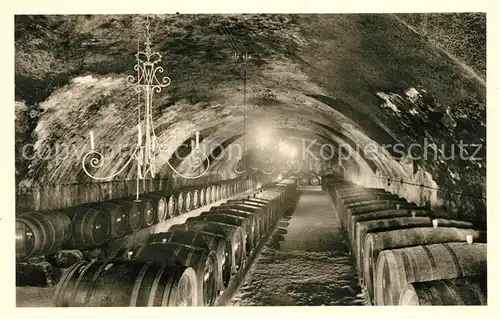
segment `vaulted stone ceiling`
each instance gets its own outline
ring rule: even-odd
[[[246,136],[248,150],[256,156],[255,143],[259,131],[266,130],[275,138],[317,140],[320,145],[326,143],[362,149],[370,145],[371,156],[363,153],[355,160],[360,170],[351,174],[352,179],[366,185],[387,187],[385,177],[443,189],[443,193],[400,184],[397,191],[417,201],[430,199],[433,205],[460,210],[485,211],[484,201],[448,195],[455,191],[485,198],[485,139],[486,126],[485,107],[486,91],[484,81],[409,29],[396,18],[388,15],[158,15],[150,17],[152,47],[162,55],[163,75],[171,78],[172,84],[155,95],[153,115],[158,141],[164,151],[158,161],[161,174],[171,174],[166,162],[178,148],[200,131],[201,147],[209,154],[219,143],[227,146],[241,144]],[[134,75],[135,53],[144,40],[145,16],[25,16],[16,18],[16,110],[19,140],[34,142],[36,150],[44,145],[66,145],[71,149],[69,157],[23,160],[20,155],[21,144],[17,144],[18,182],[24,185],[86,181],[81,167],[81,158],[89,149],[88,131],[94,131],[97,148],[107,145],[134,145],[136,140],[137,94],[126,83],[126,76]],[[443,143],[447,154],[450,147],[459,143],[484,145],[476,156],[483,159],[473,161],[461,159],[437,160],[432,157],[417,160],[418,170],[407,168],[415,164],[383,144],[424,145],[424,139],[439,146]],[[236,157],[218,153],[210,169],[223,178],[233,178]],[[247,70],[246,104],[243,95],[242,63],[233,60],[233,54],[244,50],[251,55]],[[104,175],[116,172],[128,158],[117,154],[99,173]],[[132,178],[136,170],[132,164],[120,178]],[[186,162],[172,161],[179,170],[189,171]],[[276,97],[266,98],[266,90],[272,92]]]

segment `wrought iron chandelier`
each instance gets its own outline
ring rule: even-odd
[[[233,59],[235,62],[239,61],[243,61],[243,79],[244,83],[243,90],[243,120],[244,126],[243,149],[243,153],[241,157],[237,159],[237,161],[233,169],[234,172],[239,175],[247,172],[247,158],[246,154],[247,140],[247,130],[246,107],[246,97],[247,75],[247,63],[251,58],[251,57],[246,50],[243,54],[239,54],[235,51],[233,55]],[[245,167],[241,170],[238,169],[238,166],[242,166]]]
[[[135,160],[137,164],[137,201],[139,193],[139,180],[144,179],[149,175],[153,178],[156,176],[156,160],[159,154],[164,152],[157,140],[152,114],[154,93],[160,93],[162,89],[170,85],[172,80],[168,77],[163,77],[160,81],[157,76],[163,72],[164,68],[157,65],[162,60],[162,55],[158,52],[153,51],[151,47],[149,15],[146,16],[146,34],[145,49],[142,51],[138,50],[135,56],[137,63],[133,69],[138,72],[135,77],[131,75],[127,77],[127,83],[134,88],[138,97],[138,113],[137,136],[137,144],[132,154],[125,164],[115,173],[111,175],[102,177],[96,176],[92,174],[87,170],[86,163],[88,162],[92,168],[97,169],[103,166],[104,162],[104,157],[99,151],[95,149],[93,132],[90,130],[90,136],[91,150],[83,157],[82,162],[83,169],[88,176],[96,180],[108,180],[113,178],[118,175]],[[167,159],[166,163],[174,173],[186,179],[196,179],[206,174],[210,168],[210,161],[207,155],[200,150],[199,141],[199,132],[195,132],[196,142],[191,141],[191,152],[188,159],[193,169],[198,169],[204,162],[208,163],[206,169],[200,174],[196,176],[186,176],[175,169]]]

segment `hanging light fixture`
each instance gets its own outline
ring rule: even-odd
[[[243,149],[243,155],[237,159],[237,161],[233,169],[234,172],[239,175],[245,173],[247,166],[247,157],[245,157],[246,153],[247,136],[246,103],[246,93],[247,71],[247,61],[251,59],[251,57],[246,50],[242,55],[235,51],[233,55],[233,61],[243,61],[243,79],[244,83],[243,92],[243,106],[244,126]],[[245,167],[241,170],[238,170],[238,166],[241,166]]]
[[[90,136],[91,150],[83,157],[82,162],[83,169],[86,174],[93,179],[98,180],[108,180],[118,175],[131,163],[135,160],[137,164],[137,174],[136,178],[137,194],[137,201],[139,194],[139,180],[146,178],[149,174],[153,179],[156,175],[156,158],[163,151],[157,140],[154,130],[155,129],[152,114],[154,93],[160,93],[162,89],[170,85],[172,80],[168,77],[164,77],[160,80],[157,78],[158,74],[163,73],[164,68],[157,65],[162,60],[162,55],[158,52],[152,51],[151,45],[149,15],[146,16],[146,38],[144,51],[138,50],[135,56],[137,63],[133,69],[138,72],[136,77],[131,75],[127,77],[127,81],[136,91],[138,99],[137,145],[125,165],[112,175],[101,177],[93,175],[87,170],[86,166],[87,160],[91,167],[95,169],[102,167],[104,163],[104,156],[95,148],[93,131],[90,131]],[[206,168],[200,175],[194,176],[186,176],[179,172],[172,166],[168,160],[166,162],[171,169],[178,175],[186,179],[196,179],[206,174],[210,167],[210,161],[207,155],[199,149],[199,132],[195,132],[196,141],[191,143],[191,152],[189,158],[189,162],[193,169],[198,169],[206,160],[207,164]]]

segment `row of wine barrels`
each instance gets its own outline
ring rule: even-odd
[[[411,228],[371,233],[367,234],[364,244],[362,262],[360,266],[363,270],[363,276],[365,284],[369,294],[370,300],[374,300],[374,284],[375,272],[378,258],[381,252],[385,250],[421,245],[425,245],[456,242],[466,242],[468,235],[472,236],[474,242],[486,242],[486,237],[484,232],[471,229],[464,229],[449,227],[442,228],[424,227]]]
[[[257,194],[253,194],[253,196],[248,196],[245,200],[249,202],[258,204],[263,205],[269,216],[270,222],[274,224],[278,220],[280,213],[282,209],[281,200],[281,196],[273,191],[267,191]]]
[[[298,178],[294,176],[280,182],[275,186],[279,189],[281,189],[282,193],[282,204],[284,205],[284,209],[288,208],[286,206],[290,205],[298,195]]]
[[[404,286],[400,295],[399,305],[406,306],[425,306],[440,305],[444,306],[459,305],[487,305],[487,283],[486,276],[482,275],[481,276],[461,277],[459,278],[435,280],[409,283]]]
[[[72,225],[70,217],[63,212],[57,211],[52,211],[44,214],[35,212],[26,213],[16,217],[16,260],[24,260],[34,256],[46,254],[53,252],[62,247],[70,238],[72,234]]]
[[[364,206],[379,203],[403,203],[407,202],[406,200],[401,198],[396,195],[385,193],[380,193],[373,195],[371,194],[367,195],[340,197],[338,206],[339,206],[341,211],[344,211],[348,209],[360,206]]]
[[[354,241],[351,243],[351,247],[355,248],[356,253],[355,256],[355,263],[358,268],[358,276],[362,284],[363,277],[361,265],[363,265],[362,260],[365,240],[368,233],[372,233],[418,227],[433,227],[433,219],[425,216],[421,217],[411,213],[411,216],[407,216],[391,218],[379,219],[363,221],[357,221]],[[466,228],[471,229],[473,228],[473,224],[469,222],[445,219],[436,219],[438,223],[439,227],[445,227]]]
[[[359,199],[359,201],[366,200],[364,201],[371,200],[375,200],[379,199],[385,195],[389,195],[389,193],[387,192],[375,191],[359,191],[361,192],[349,193],[336,193],[335,196],[335,205],[338,207],[355,202]]]
[[[357,244],[355,241],[357,229],[358,222],[390,218],[407,217],[407,216],[416,217],[428,217],[433,214],[425,209],[419,207],[419,209],[398,209],[376,210],[372,212],[364,212],[348,211],[344,224],[347,231],[348,237],[349,242],[353,244]]]
[[[396,209],[388,209],[384,210],[378,210],[371,212],[362,213],[354,215],[349,211],[343,219],[341,219],[341,225],[344,229],[346,238],[349,244],[349,247],[354,258],[355,265],[357,265],[357,260],[356,253],[358,250],[356,239],[356,234],[359,223],[366,222],[374,221],[382,219],[405,218],[403,217],[414,216],[415,212],[403,209],[398,210]]]
[[[203,231],[170,231],[154,234],[153,234],[148,238],[147,243],[175,243],[188,245],[198,247],[203,249],[212,250],[216,253],[218,262],[218,287],[219,291],[225,289],[229,283],[231,272],[231,260],[230,256],[231,252],[231,243],[229,239],[221,235]]]
[[[97,203],[89,203],[63,210],[43,213],[37,212],[26,213],[16,217],[16,259],[20,261],[36,256],[52,253],[63,248],[88,248],[100,246],[113,239],[117,239],[164,221],[182,213],[200,207],[206,203],[206,193],[212,196],[211,192],[205,190],[214,188],[219,194],[215,199],[226,198],[234,190],[239,189],[228,185],[238,185],[240,181],[224,181],[212,186],[192,186],[170,194],[166,191],[160,191],[142,194],[138,196],[130,196]],[[211,197],[209,202],[214,201]]]
[[[420,207],[382,189],[361,187],[350,182],[332,179],[326,182],[326,191],[331,195],[337,210],[342,226],[346,231],[361,285],[366,287],[370,301],[376,305],[419,304],[469,304],[463,300],[472,293],[475,297],[470,299],[470,304],[484,304],[485,288],[477,283],[477,277],[472,277],[475,284],[466,284],[465,276],[484,276],[486,272],[486,232],[474,229],[473,223],[434,217],[434,213],[425,207]],[[463,293],[455,291],[459,287],[465,287]],[[433,287],[433,292],[425,291],[429,287]]]
[[[320,177],[314,172],[309,172],[311,173],[303,174],[299,177],[299,184],[302,186],[312,185],[313,186],[318,186],[320,183]]]
[[[281,193],[283,189],[270,186],[260,190],[255,191],[253,195],[260,194],[260,197],[252,197],[252,195],[233,200],[229,200],[225,203],[211,207],[209,211],[202,212],[199,216],[188,218],[184,224],[174,225],[168,231],[176,231],[180,232],[194,229],[206,232],[213,232],[218,233],[229,238],[233,248],[231,252],[231,260],[233,275],[240,269],[245,258],[253,249],[262,237],[270,231],[275,219],[279,215],[278,210],[281,206]],[[218,224],[218,228],[214,226]],[[239,253],[236,249],[240,249]]]
[[[198,282],[194,268],[177,263],[168,264],[148,261],[144,262],[139,260],[118,260],[107,261],[95,259],[91,261],[84,261],[74,264],[63,274],[56,287],[52,302],[55,307],[143,307],[180,306],[195,306],[199,305]]]
[[[93,306],[176,306],[180,305],[195,306],[212,306],[220,292],[228,286],[231,276],[240,271],[246,258],[247,250],[251,250],[257,243],[261,235],[260,220],[264,221],[263,226],[268,226],[269,216],[278,216],[282,197],[280,193],[286,188],[273,188],[269,187],[259,192],[263,198],[244,197],[240,200],[222,204],[195,217],[188,218],[183,224],[171,226],[167,232],[150,235],[144,244],[136,248],[129,256],[133,259],[118,258],[114,263],[115,272],[105,273],[108,267],[105,263],[96,261],[83,263],[79,269],[71,269],[65,275],[54,299],[57,306],[76,306],[80,305]],[[271,230],[263,227],[262,230]]]
[[[169,229],[169,231],[201,231],[208,232],[224,236],[224,237],[228,238],[231,243],[231,257],[232,273],[235,273],[242,267],[246,253],[245,248],[245,234],[241,227],[223,223],[211,221],[191,220],[191,221],[181,224],[172,225]]]
[[[344,224],[342,226],[347,228],[348,218],[350,216],[379,211],[395,209],[410,209],[417,206],[412,203],[409,203],[400,201],[386,200],[370,200],[366,201],[362,201],[357,203],[352,203],[344,206],[338,209],[339,216]]]
[[[241,209],[251,212],[255,214],[259,214],[263,220],[264,231],[268,232],[272,226],[273,221],[270,212],[269,213],[270,208],[266,206],[266,204],[261,203],[247,199],[242,199],[238,200],[229,201],[220,207],[224,207],[227,205],[232,206],[230,205],[236,206]]]
[[[335,200],[339,200],[339,197],[346,196],[360,195],[367,194],[374,194],[387,192],[383,189],[377,188],[369,188],[361,187],[357,185],[345,184],[338,185],[338,183],[334,183],[330,185],[333,187],[332,194]]]
[[[167,263],[175,264],[179,264],[184,266],[193,268],[196,274],[198,286],[198,305],[203,306],[213,306],[218,295],[219,267],[216,253],[212,250],[199,248],[194,246],[175,243],[164,243],[160,241],[148,243],[140,247],[134,254],[134,259],[145,262],[155,262],[163,264]]]
[[[240,207],[237,205],[221,205],[216,207],[212,207],[209,211],[202,212],[200,216],[210,215],[209,219],[215,220],[214,214],[221,215],[221,223],[223,219],[225,223],[227,223],[241,227],[245,232],[246,239],[247,255],[251,251],[260,238],[261,227],[260,220],[258,216],[258,210],[252,209],[247,209]]]
[[[143,218],[150,222],[153,209],[152,201],[148,200],[143,200],[139,202],[132,200],[123,200],[118,199],[118,200],[109,201],[109,203],[114,203],[123,207],[127,212],[128,223],[128,227],[131,232],[135,232],[141,229],[148,222],[143,222]]]
[[[464,243],[442,243],[440,244],[426,245],[387,250],[381,252],[377,261],[375,280],[375,291],[374,296],[376,305],[398,305],[403,288],[408,283],[447,279],[451,279],[464,277],[485,275],[487,272],[487,251],[486,244],[482,243],[476,243],[472,244]]]
[[[123,206],[116,204],[108,202],[103,202],[101,203],[97,203],[87,204],[82,206],[83,209],[88,207],[90,209],[100,210],[108,214],[110,219],[110,238],[119,238],[124,237],[128,230],[128,226],[129,222],[127,210]]]
[[[72,219],[72,224],[73,232],[71,238],[66,244],[67,248],[90,247],[94,247],[102,245],[110,239],[110,230],[112,221],[108,213],[103,210],[99,210],[82,206],[71,210],[70,212]]]
[[[246,235],[246,243],[245,248],[248,255],[258,243],[261,238],[274,229],[274,225],[281,214],[281,209],[284,207],[283,202],[284,198],[283,194],[286,188],[271,184],[253,192],[253,194],[233,200],[228,200],[227,202],[211,208],[208,212],[204,212],[198,217],[207,220],[213,220],[240,226],[244,231]],[[288,184],[296,186],[296,180]],[[231,219],[224,215],[232,216]],[[287,185],[286,179],[283,184]]]
[[[248,255],[256,245],[260,239],[262,234],[261,225],[258,220],[260,220],[258,216],[250,212],[238,209],[237,207],[217,207],[216,209],[212,209],[201,213],[200,216],[206,216],[208,220],[225,222],[240,227],[245,230],[246,242],[246,251]]]
[[[229,214],[246,218],[250,220],[249,222],[253,225],[255,225],[254,236],[254,243],[264,236],[267,231],[267,226],[266,219],[262,210],[257,208],[237,203],[225,203],[218,206],[211,207],[209,211],[201,213],[202,214],[216,213],[225,214]]]
[[[313,186],[317,186],[320,185],[320,177],[314,176],[309,179],[309,184]]]
[[[206,221],[227,224],[241,228],[244,234],[244,238],[243,243],[244,244],[246,253],[249,254],[253,247],[254,241],[255,225],[251,224],[249,219],[239,216],[228,215],[222,214],[214,214],[209,211],[203,213],[198,216],[188,218],[185,222],[187,224],[200,221]]]

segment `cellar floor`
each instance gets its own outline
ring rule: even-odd
[[[358,283],[356,271],[350,255],[348,247],[340,228],[340,223],[329,196],[318,188],[309,187],[301,189],[301,194],[295,210],[289,217],[285,216],[280,222],[280,226],[276,229],[246,277],[245,281],[240,287],[230,303],[234,306],[278,306],[365,305],[369,304]]]

